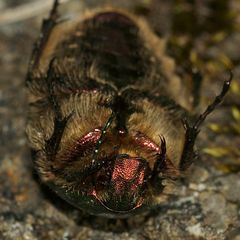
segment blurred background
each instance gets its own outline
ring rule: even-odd
[[[92,216],[75,209],[70,206],[41,184],[34,172],[30,153],[25,134],[25,127],[27,115],[27,94],[24,83],[28,64],[33,46],[40,33],[42,19],[48,16],[53,0],[0,0],[0,184],[0,239],[98,239],[233,239],[240,240],[240,46],[240,0],[111,0],[61,0],[60,10],[63,18],[70,18],[83,13],[86,9],[111,5],[124,8],[146,19],[154,31],[161,37],[166,39],[166,52],[174,58],[176,63],[176,72],[183,78],[189,78],[189,67],[197,67],[203,73],[203,84],[200,107],[202,111],[221,89],[224,80],[229,77],[228,69],[232,69],[234,76],[230,92],[221,106],[208,118],[199,135],[198,146],[200,157],[190,170],[188,175],[177,184],[174,198],[147,215],[133,217],[126,220],[110,220]]]

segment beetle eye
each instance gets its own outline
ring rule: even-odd
[[[130,211],[137,208],[141,206],[143,201],[142,195],[144,190],[146,172],[147,168],[145,163],[144,165],[144,160],[140,158],[132,158],[127,155],[118,155],[115,160],[113,164],[109,168],[104,168],[99,172],[96,180],[95,197],[108,209],[112,211],[119,212],[124,212]]]

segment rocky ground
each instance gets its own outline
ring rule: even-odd
[[[0,0],[0,148],[0,239],[6,240],[63,239],[95,239],[99,240],[122,239],[214,239],[218,240],[225,239],[240,240],[240,79],[240,0],[168,1],[129,1],[125,0],[113,1],[117,5],[129,8],[147,17],[157,32],[162,35],[169,34],[168,52],[175,58],[181,72],[183,59],[188,59],[204,73],[204,80],[201,104],[202,108],[217,94],[222,85],[222,81],[228,77],[226,68],[232,68],[234,73],[234,80],[232,84],[231,91],[226,100],[208,119],[199,135],[198,144],[200,157],[190,170],[186,177],[177,183],[175,191],[175,197],[147,215],[132,217],[125,221],[106,219],[89,215],[71,207],[40,183],[33,169],[30,153],[25,134],[25,127],[27,112],[26,92],[24,82],[28,62],[33,44],[39,33],[42,18],[47,15],[47,11],[50,1],[27,0],[23,1],[13,0]],[[96,6],[96,2],[100,5],[110,1],[77,1],[72,0],[61,7],[68,11]],[[152,8],[151,3],[156,4]]]

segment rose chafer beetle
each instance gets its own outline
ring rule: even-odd
[[[194,145],[200,127],[206,118],[222,100],[229,88],[232,76],[224,84],[221,92],[202,114],[192,116],[186,106],[190,98],[184,85],[174,71],[174,61],[165,53],[164,42],[153,33],[146,22],[122,10],[108,8],[92,11],[78,18],[60,21],[58,14],[58,1],[56,1],[48,19],[43,22],[41,35],[34,49],[30,63],[26,83],[30,95],[29,118],[27,128],[27,134],[32,148],[35,153],[34,163],[41,180],[69,203],[92,214],[110,217],[125,217],[151,208],[167,200],[172,184],[192,163],[195,156]]]

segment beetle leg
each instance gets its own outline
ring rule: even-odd
[[[95,161],[96,155],[97,155],[101,144],[102,144],[104,137],[105,136],[108,129],[111,125],[114,119],[116,120],[116,129],[117,133],[115,134],[125,135],[127,132],[126,124],[126,120],[128,117],[132,112],[132,108],[128,106],[128,105],[124,100],[122,97],[116,95],[115,97],[114,95],[113,101],[109,104],[103,104],[107,107],[109,107],[112,109],[112,113],[106,123],[102,130],[101,135],[96,145],[93,156],[93,164]]]
[[[106,134],[107,130],[111,125],[115,117],[115,115],[113,111],[111,115],[112,116],[110,116],[105,125],[101,131],[101,134],[99,139],[97,143],[96,144],[95,149],[93,155],[92,163],[94,164],[96,160],[96,156],[98,153],[100,146],[101,145]]]
[[[72,115],[72,114],[69,115],[65,117],[62,116],[61,110],[56,98],[54,91],[54,86],[53,84],[56,77],[53,66],[54,62],[55,59],[52,59],[50,63],[49,68],[47,73],[46,82],[48,93],[49,101],[53,109],[54,113],[54,128],[52,136],[47,140],[46,141],[45,150],[49,160],[53,160],[58,150],[59,146],[64,130],[69,119]]]
[[[228,92],[233,76],[232,72],[230,72],[230,74],[229,79],[224,82],[221,93],[217,96],[216,97],[214,101],[209,105],[208,106],[205,111],[201,114],[199,116],[195,122],[191,127],[186,119],[183,120],[183,125],[186,131],[185,136],[185,142],[182,156],[180,161],[179,168],[182,171],[186,170],[192,163],[196,154],[194,150],[194,144],[197,136],[200,130],[200,127],[206,118],[222,101],[227,92]]]
[[[161,144],[161,152],[158,156],[157,160],[155,162],[153,170],[151,175],[151,179],[154,181],[157,177],[162,169],[162,167],[164,164],[166,157],[166,142],[164,137],[162,136],[160,136]]]
[[[53,28],[57,23],[58,17],[58,12],[59,0],[55,0],[53,5],[52,9],[48,18],[43,20],[42,24],[40,37],[34,47],[30,62],[30,64],[28,72],[27,81],[28,81],[30,77],[29,76],[38,64],[42,53],[42,51],[47,42],[51,32]]]

